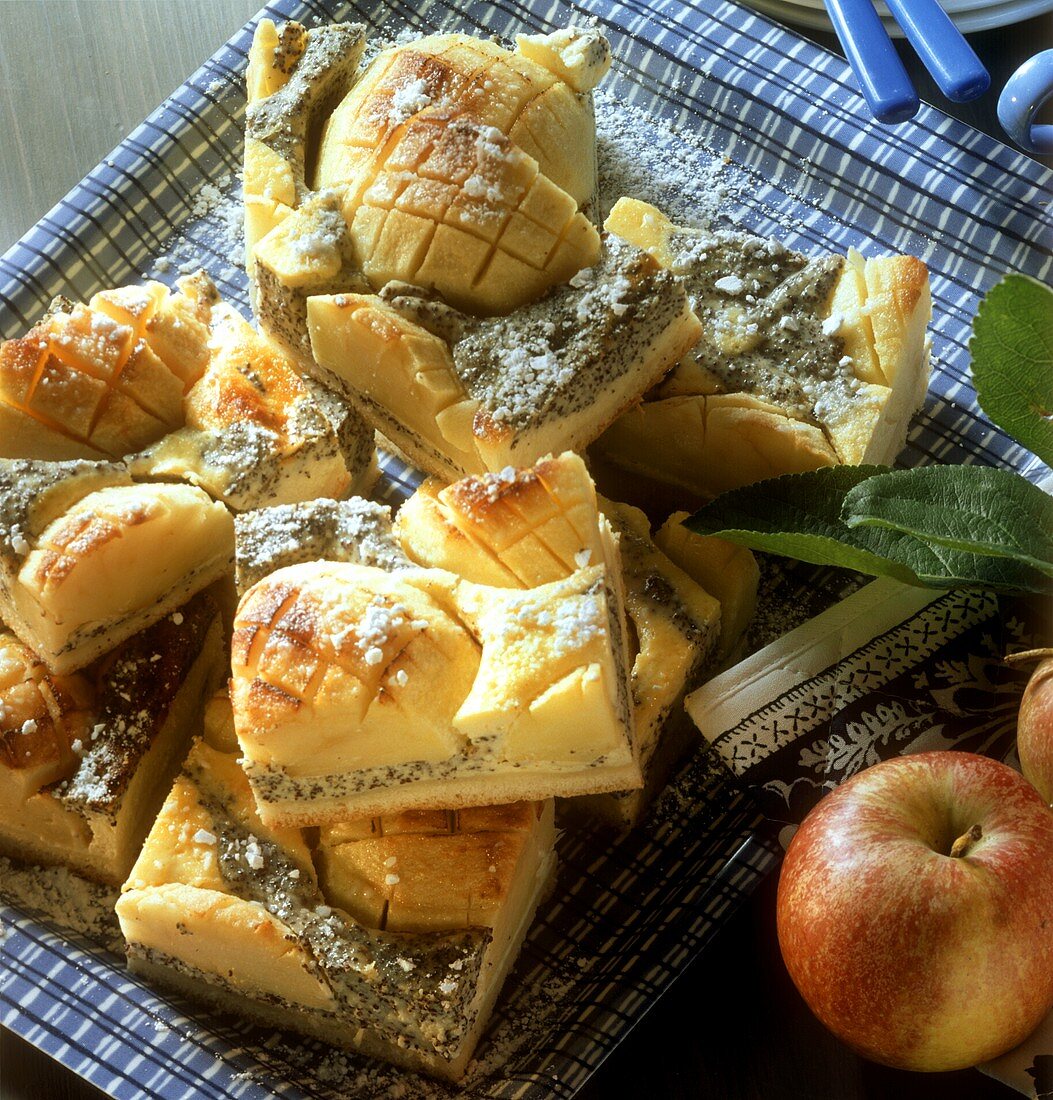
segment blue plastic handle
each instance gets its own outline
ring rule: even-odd
[[[863,95],[875,118],[886,123],[902,122],[914,117],[919,107],[918,96],[886,31],[870,0],[824,0],[830,19],[858,81]]]
[[[884,0],[890,11],[943,94],[955,103],[962,103],[983,94],[991,87],[991,76],[937,0]]]
[[[1002,126],[1015,143],[1028,151],[1045,155],[1053,154],[1053,125],[1032,123],[1039,109],[1053,94],[1053,50],[1047,50],[1032,57],[1011,76],[1001,94],[998,104],[998,115]]]

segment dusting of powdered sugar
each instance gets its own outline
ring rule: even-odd
[[[169,283],[180,275],[190,274],[204,267],[214,279],[230,284],[240,285],[245,279],[244,207],[241,181],[238,175],[232,172],[203,184],[195,193],[189,204],[189,212],[175,233],[166,239],[164,250],[154,255],[143,275]]]
[[[805,230],[805,224],[782,204],[774,206],[765,198],[770,182],[706,145],[698,136],[703,126],[692,127],[690,116],[675,124],[628,102],[612,85],[594,91],[599,189],[596,220],[602,222],[620,197],[632,197],[655,205],[677,225],[702,229],[742,229],[761,221],[780,226],[780,236]]]
[[[727,219],[729,210],[736,205],[742,175],[712,150],[657,117],[627,103],[610,89],[598,89],[594,94],[598,159],[600,220],[605,219],[618,199],[626,195],[655,205],[678,224],[707,228]]]
[[[554,656],[565,657],[581,652],[595,640],[604,636],[607,628],[607,614],[602,585],[596,583],[586,592],[565,591],[555,601],[546,590],[528,590],[508,596],[496,609],[485,609],[480,616],[480,627],[506,647],[543,633]]]
[[[820,570],[803,563],[755,551],[760,574],[756,610],[747,630],[741,660],[763,648],[847,597],[864,585],[869,578],[847,570],[831,568]]]
[[[84,937],[109,951],[123,955],[124,943],[114,909],[120,889],[90,881],[65,868],[28,865],[0,856],[0,901],[9,902],[21,908],[39,913],[51,922]]]

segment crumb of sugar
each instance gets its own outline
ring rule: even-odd
[[[744,284],[741,278],[737,276],[732,275],[720,278],[715,281],[713,285],[719,291],[733,296],[742,293],[744,288]]]
[[[391,120],[397,124],[404,122],[414,115],[422,111],[433,103],[432,96],[428,93],[426,81],[422,78],[417,78],[403,84],[395,90],[392,96],[392,105],[390,113]]]
[[[154,258],[145,274],[156,277],[169,276],[173,273],[191,274],[204,267],[213,277],[229,283],[238,284],[244,280],[244,210],[240,183],[233,173],[228,174],[204,185],[191,202],[189,214],[176,233],[167,240],[165,250]]]
[[[215,183],[206,182],[195,196],[191,204],[190,217],[194,219],[203,217],[209,213],[223,201],[223,193]]]
[[[253,870],[261,870],[264,865],[264,860],[262,850],[256,837],[252,834],[250,834],[245,845],[244,858],[247,865]]]

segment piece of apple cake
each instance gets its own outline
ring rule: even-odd
[[[374,567],[321,561],[283,568],[261,580],[241,598],[234,626],[231,693],[243,763],[265,820],[291,824],[312,824],[414,808],[457,807],[636,787],[642,782],[632,737],[620,578],[603,563],[584,567],[563,580],[521,592],[472,584],[444,571],[416,569],[393,573]]]
[[[309,30],[264,22],[256,32],[250,63],[245,179],[248,263],[260,325],[326,379],[341,383],[364,416],[417,466],[448,479],[532,462],[548,452],[584,447],[674,364],[699,335],[681,287],[640,249],[604,240],[588,217],[596,188],[595,131],[590,92],[610,66],[610,46],[596,31],[569,29],[549,35],[519,36],[516,50],[462,35],[433,36],[383,51],[359,73],[364,30],[343,24]]]
[[[549,453],[584,449],[607,425],[661,379],[698,338],[699,329],[680,283],[643,251],[606,236],[597,263],[537,300],[501,317],[470,317],[402,283],[390,283],[378,294],[348,293],[313,297],[308,301],[307,318],[314,361],[344,383],[365,417],[419,467],[446,480],[531,463]]]
[[[47,315],[23,336],[0,343],[0,457],[56,460],[118,458],[153,443],[183,423],[183,399],[208,366],[211,311],[217,293],[204,273],[178,281],[176,293],[157,282],[97,292],[86,306],[58,297]]]
[[[719,634],[714,661],[717,668],[734,661],[756,610],[760,573],[756,558],[749,549],[721,538],[697,534],[683,525],[689,517],[688,512],[674,512],[654,534],[654,542],[669,559],[719,601],[721,610]]]
[[[127,876],[193,735],[200,730],[202,702],[222,678],[227,657],[217,606],[204,592],[78,672],[57,673],[12,633],[0,625],[0,852],[25,862],[63,865],[94,879],[118,886]]]
[[[0,619],[55,672],[64,673],[83,667],[180,607],[191,597],[233,570],[233,519],[224,505],[211,500],[203,490],[183,484],[133,484],[123,464],[97,462],[41,462],[0,459]]]
[[[365,27],[340,23],[311,29],[263,20],[256,30],[249,60],[245,171],[247,261],[262,327],[308,356],[305,301],[312,294],[378,289],[394,279],[437,291],[448,303],[471,313],[507,313],[595,262],[599,252],[599,233],[580,209],[593,198],[596,185],[594,125],[590,92],[610,67],[610,46],[597,31],[568,29],[548,36],[521,36],[517,50],[461,34],[433,35],[382,50],[362,69]]]
[[[462,1075],[555,869],[552,801],[450,811],[422,811],[358,819],[309,831],[265,823],[237,759],[226,700],[210,705],[205,737],[190,753],[116,905],[131,970],[191,997],[275,1027],[291,1028],[341,1047],[453,1081]]]
[[[209,364],[184,400],[184,426],[128,459],[130,473],[137,479],[188,481],[237,512],[264,505],[368,492],[377,476],[373,432],[347,401],[314,379],[301,377],[289,357],[230,308],[218,303],[212,310]]]
[[[674,370],[637,405],[620,417],[593,446],[604,463],[674,485],[699,500],[764,478],[836,464],[891,463],[905,443],[908,422],[924,401],[929,375],[929,342],[925,333],[931,310],[927,267],[919,260],[905,255],[863,259],[857,252],[811,258],[749,233],[687,229],[673,225],[658,209],[637,200],[621,199],[607,218],[606,229],[645,250],[682,281],[702,329],[700,339]]]

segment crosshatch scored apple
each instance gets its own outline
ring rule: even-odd
[[[834,1033],[866,1057],[904,1070],[943,1071],[969,1067],[1000,1055],[1025,1039],[1053,1006],[1053,814],[1044,799],[1020,774],[992,759],[962,752],[931,752],[895,758],[866,769],[827,795],[807,816],[791,842],[780,877],[777,916],[779,942],[790,975],[813,1012]]]

